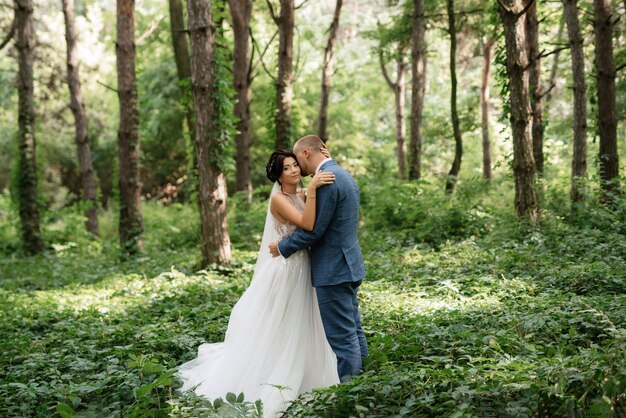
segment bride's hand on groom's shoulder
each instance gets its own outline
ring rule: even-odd
[[[327,158],[332,158],[330,153],[327,147],[325,145],[320,148],[321,153]]]
[[[312,178],[311,182],[309,186],[309,190],[318,188],[324,185],[331,184],[335,181],[335,175],[330,172],[317,172]]]

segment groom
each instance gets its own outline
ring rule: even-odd
[[[367,347],[358,306],[357,295],[358,289],[365,275],[364,263],[357,237],[357,229],[359,214],[359,189],[353,178],[333,160],[324,156],[320,150],[326,147],[318,136],[309,135],[297,140],[293,150],[303,174],[312,175],[319,171],[335,173],[335,183],[318,188],[316,196],[316,219],[313,231],[298,230],[293,234],[270,244],[270,251],[274,257],[282,254],[286,259],[298,250],[310,247],[312,284],[316,290],[322,320],[328,342],[337,356],[339,378],[343,381],[359,372],[362,365],[362,359],[368,356]]]

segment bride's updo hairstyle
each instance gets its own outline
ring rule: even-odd
[[[266,166],[266,173],[267,177],[270,181],[275,182],[279,181],[279,179],[283,171],[284,162],[285,158],[292,157],[297,161],[296,155],[292,152],[284,149],[280,149],[272,153],[269,160],[268,164]]]

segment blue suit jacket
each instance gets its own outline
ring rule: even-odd
[[[312,285],[316,287],[340,284],[340,283],[361,281],[365,276],[364,262],[357,237],[357,229],[359,217],[359,209],[360,193],[357,185],[353,178],[332,159],[323,164],[320,170],[335,173],[335,180],[333,184],[323,186],[317,189],[316,198],[316,220],[312,232],[299,229],[293,234],[282,239],[278,245],[281,254],[286,258],[298,250],[310,247]]]

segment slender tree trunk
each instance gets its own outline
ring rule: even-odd
[[[169,0],[170,23],[172,38],[172,42],[178,77],[180,81],[189,80],[190,83],[191,73],[191,63],[185,30],[186,29],[183,10],[183,4],[182,0]]]
[[[610,0],[594,0],[595,58],[597,73],[598,128],[600,139],[599,164],[599,172],[603,190],[606,194],[617,189],[617,181],[611,181],[619,175],[617,140],[615,83],[616,72],[614,62],[612,40],[613,24],[610,4]]]
[[[75,121],[76,128],[75,139],[80,169],[83,199],[87,204],[85,211],[86,220],[85,225],[87,230],[93,234],[98,235],[97,197],[95,177],[92,161],[90,142],[88,137],[87,120],[81,88],[79,72],[79,65],[76,47],[75,18],[74,0],[62,0],[65,23],[67,51],[67,61],[68,81],[71,99],[71,108]]]
[[[110,175],[102,177],[99,176],[100,183],[101,198],[100,203],[102,207],[105,211],[108,210],[110,200],[113,198],[114,186],[113,178]]]
[[[530,103],[528,64],[528,56],[525,25],[526,15],[520,13],[524,7],[523,0],[501,0],[500,13],[504,28],[507,60],[506,64],[509,80],[511,112],[510,118],[512,128],[514,153],[513,170],[515,181],[515,206],[517,215],[527,219],[534,223],[538,222],[538,204],[535,186],[535,169],[531,134],[532,128],[532,115]]]
[[[550,73],[549,86],[550,91],[546,92],[545,101],[545,107],[548,108],[551,100],[553,96],[554,89],[556,85],[556,76],[558,68],[559,58],[560,54],[560,50],[557,50],[554,54]],[[565,22],[565,17],[563,13],[559,22],[559,28],[557,34],[557,45],[561,44]]]
[[[234,108],[234,114],[237,119],[237,133],[235,137],[236,149],[236,174],[235,191],[246,191],[246,196],[249,204],[252,200],[251,162],[250,149],[252,141],[251,132],[250,104],[252,95],[251,86],[252,81],[250,72],[251,62],[251,56],[249,46],[249,40],[250,22],[253,5],[252,0],[229,0],[230,11],[233,24],[234,39],[233,62],[233,81],[237,99]]]
[[[490,146],[489,123],[490,89],[489,79],[491,59],[491,51],[495,42],[495,38],[489,38],[483,45],[483,62],[482,79],[480,99],[481,107],[482,142],[483,160],[483,175],[488,181],[492,180]]]
[[[37,192],[36,153],[35,128],[33,73],[34,49],[35,41],[33,23],[33,5],[32,0],[15,0],[15,13],[17,24],[17,39],[16,46],[18,53],[18,113],[19,135],[18,141],[19,155],[19,212],[21,223],[23,245],[26,252],[30,254],[42,253],[44,249],[40,226]]]
[[[199,172],[199,199],[200,203],[202,268],[212,263],[227,264],[231,262],[230,241],[228,232],[226,211],[227,195],[225,177],[218,164],[214,154],[219,133],[214,119],[215,105],[212,95],[215,81],[215,27],[212,21],[211,0],[188,0],[189,31],[191,40],[192,76],[192,88],[195,110],[195,141]]]
[[[277,107],[275,119],[276,139],[275,145],[276,149],[285,148],[290,148],[292,140],[291,135],[292,124],[291,117],[291,113],[293,94],[293,39],[295,8],[293,0],[280,0],[280,16],[275,19],[279,30],[278,77],[276,81],[276,103]]]
[[[452,192],[457,181],[460,170],[463,152],[462,135],[460,129],[460,125],[457,106],[457,86],[456,63],[456,48],[457,44],[456,37],[456,31],[454,9],[454,0],[447,0],[448,27],[448,31],[450,38],[450,55],[449,59],[451,79],[451,99],[450,103],[451,109],[451,116],[453,129],[453,133],[455,141],[455,154],[453,163],[448,175],[445,188],[447,192]]]
[[[120,211],[119,228],[120,242],[123,255],[133,255],[142,249],[141,236],[143,232],[143,226],[141,208],[141,189],[139,163],[140,149],[138,105],[135,66],[134,17],[134,0],[117,0],[117,40],[116,45],[118,80],[118,93],[120,108],[120,116],[118,136],[119,152],[119,171]]]
[[[324,59],[322,75],[321,94],[319,117],[318,134],[325,144],[328,139],[327,127],[328,119],[328,107],[329,95],[333,70],[333,58],[334,46],[336,41],[342,4],[344,0],[337,0],[334,13],[333,20],[329,29],[329,34],[327,44],[324,55]]]
[[[573,202],[577,202],[584,199],[584,184],[581,180],[585,177],[587,168],[586,145],[587,118],[586,107],[586,86],[584,62],[583,41],[583,37],[580,29],[577,6],[577,0],[563,0],[565,19],[567,23],[569,41],[570,45],[573,80],[574,111],[573,118],[573,146],[572,169],[572,181],[570,195]]]
[[[543,110],[541,80],[541,61],[539,57],[539,35],[537,15],[537,0],[534,0],[526,14],[526,27],[530,69],[529,76],[529,80],[531,96],[531,106],[533,118],[532,129],[533,152],[536,171],[538,175],[542,175],[544,169],[543,136],[544,129],[543,124]]]
[[[401,56],[397,63],[397,79],[395,91],[396,123],[397,153],[398,169],[398,179],[406,179],[406,157],[405,153],[406,143],[406,123],[405,108],[406,86],[406,76],[408,65],[404,60],[405,51],[402,49]]]
[[[198,170],[196,165],[197,161],[193,147],[195,139],[195,132],[193,99],[191,93],[191,62],[188,43],[187,39],[183,0],[169,0],[170,25],[172,40],[172,44],[179,82],[181,98],[180,103],[183,107],[188,133],[186,144],[187,170],[188,177],[187,184],[192,185],[197,185]]]
[[[405,113],[404,109],[405,105],[405,83],[407,68],[407,64],[404,60],[404,55],[407,49],[401,45],[398,48],[396,60],[396,82],[392,81],[387,72],[384,61],[382,49],[379,50],[379,59],[382,72],[387,83],[394,93],[394,100],[396,123],[396,138],[397,146],[396,151],[398,167],[398,179],[405,179],[406,167],[405,145],[406,141],[406,130]]]
[[[419,180],[421,176],[421,153],[422,137],[421,128],[423,116],[426,76],[426,52],[425,29],[424,0],[413,0],[412,29],[412,46],[411,57],[412,85],[411,108],[411,126],[409,150],[409,179]]]

